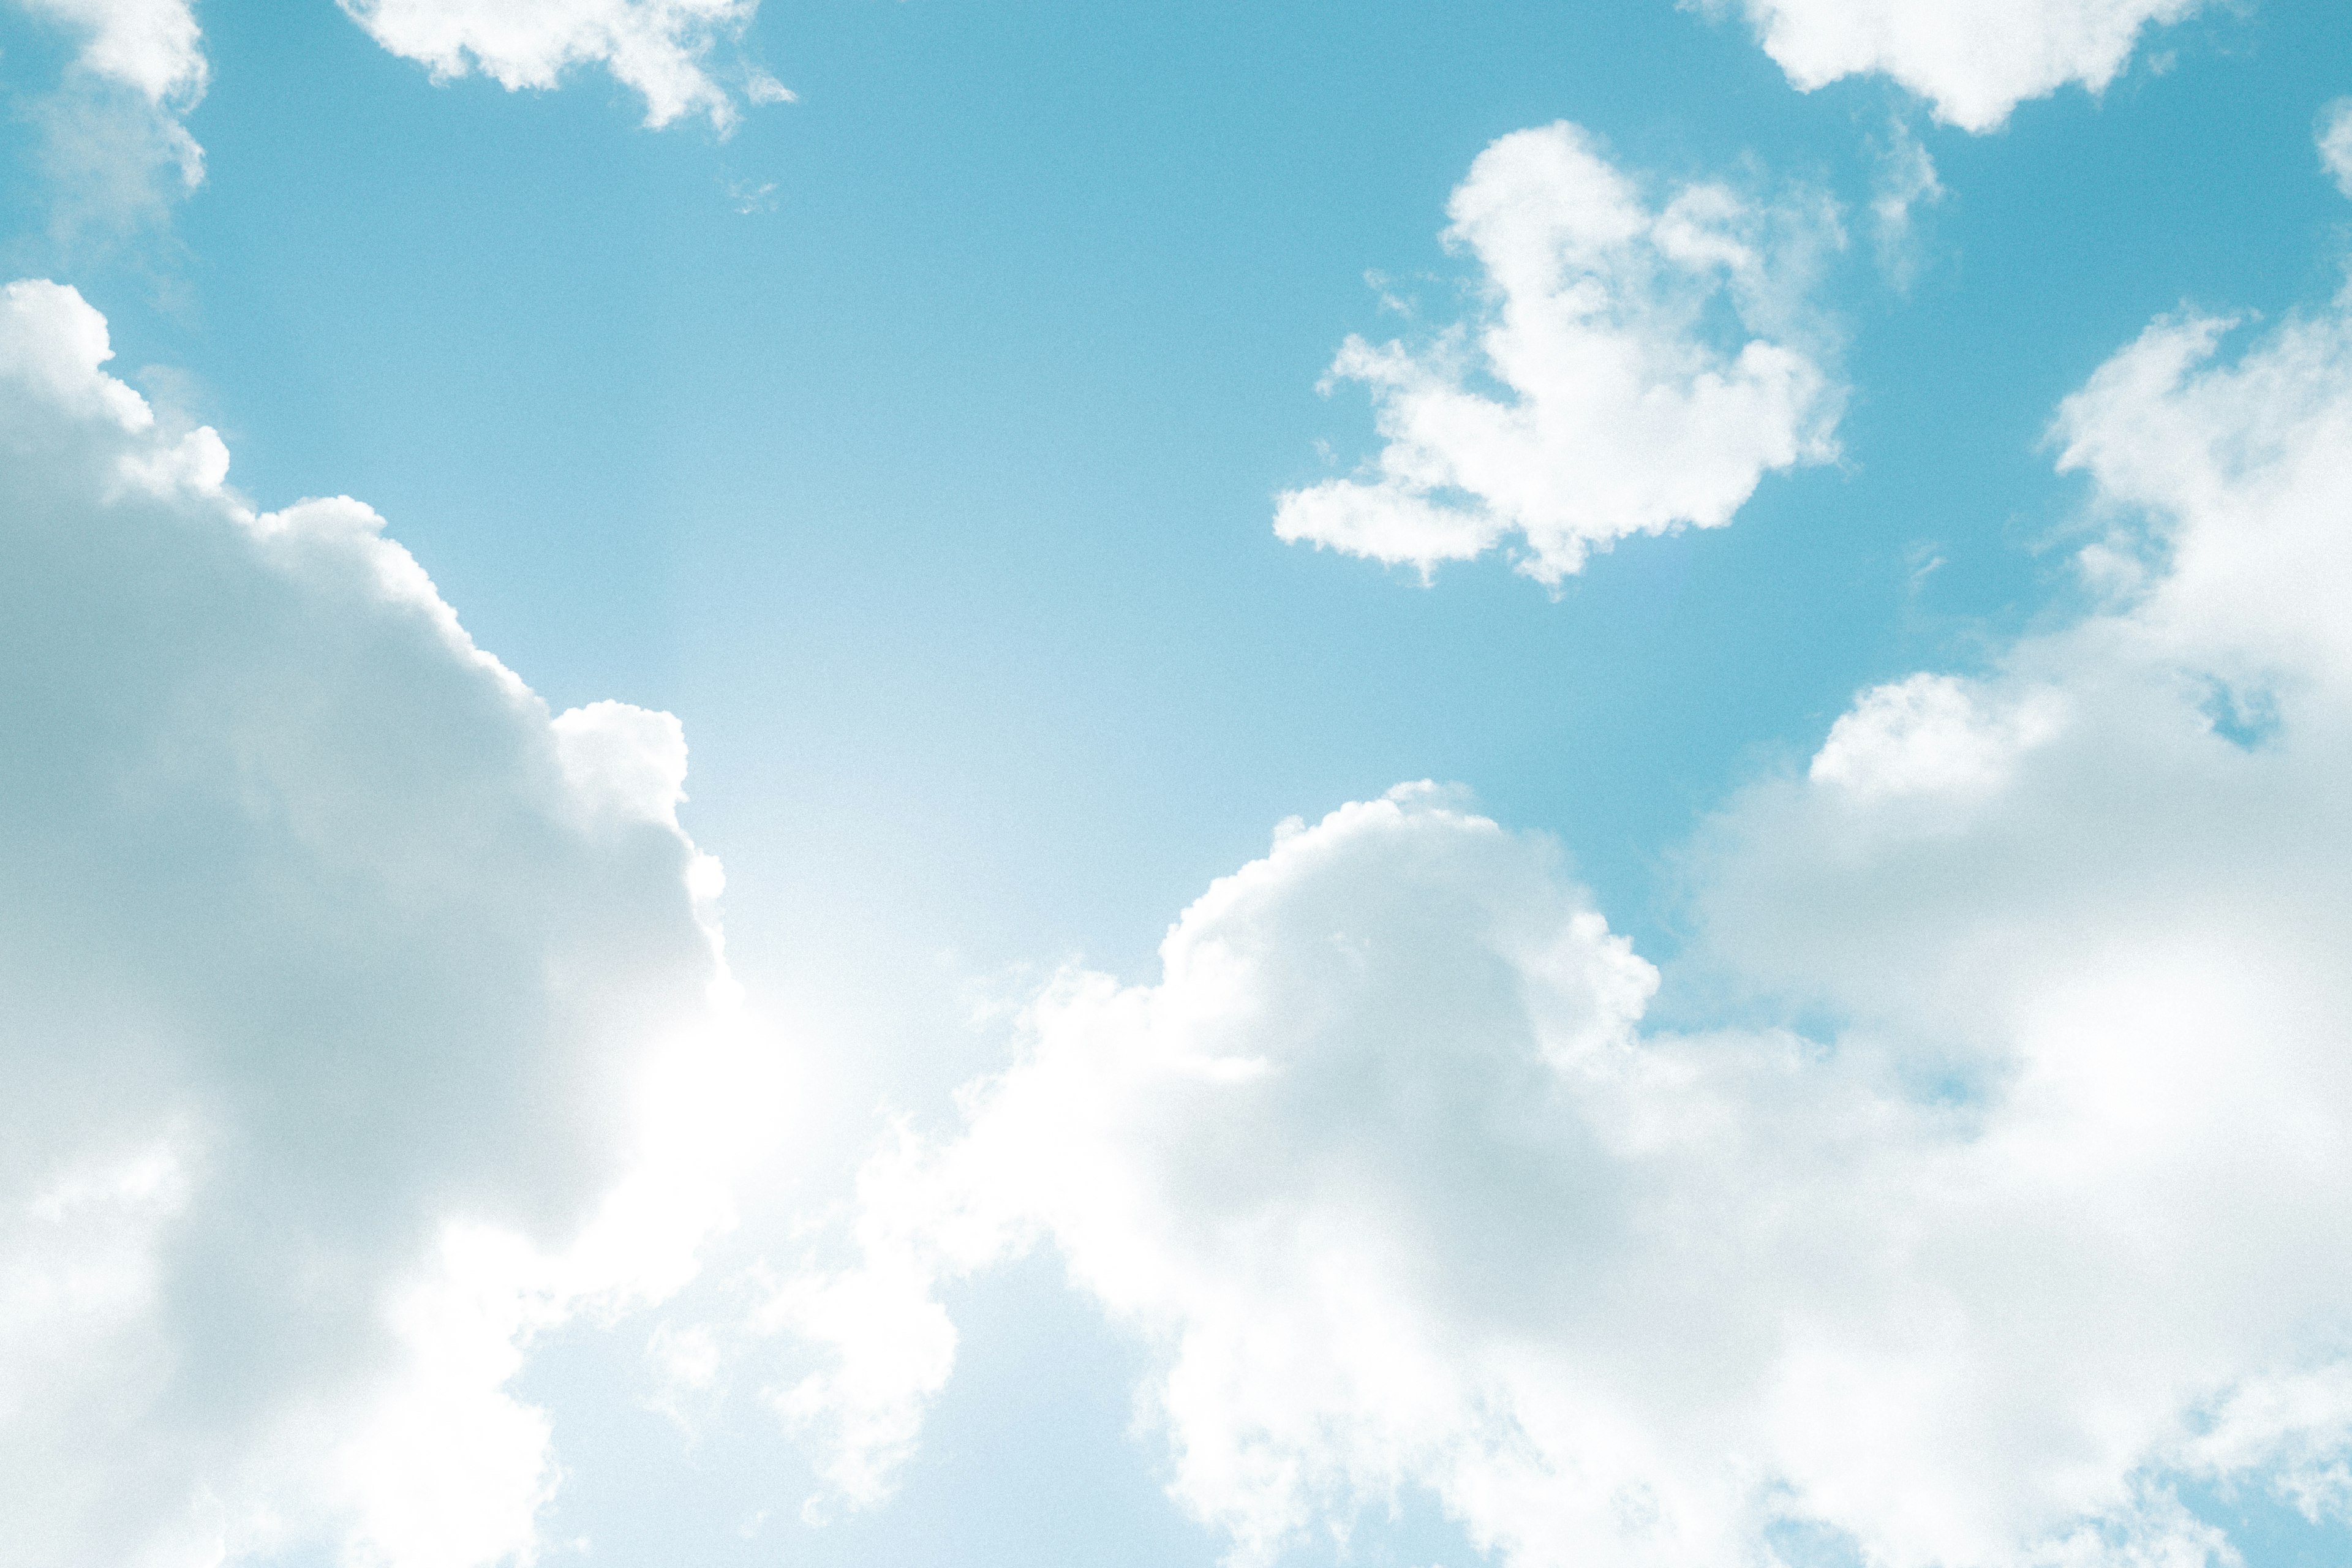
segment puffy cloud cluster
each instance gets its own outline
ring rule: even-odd
[[[1549,584],[1580,569],[1589,552],[1629,535],[1727,523],[1767,472],[1831,459],[1843,391],[1821,363],[1802,296],[1816,252],[1841,240],[1833,215],[1818,201],[1759,205],[1719,184],[1691,184],[1654,208],[1580,129],[1565,122],[1505,136],[1484,152],[1450,201],[1447,244],[1468,248],[1485,272],[1481,313],[1421,349],[1349,339],[1330,374],[1370,389],[1383,447],[1364,476],[1327,480],[1280,497],[1277,534],[1429,572],[1439,562],[1475,557],[1515,534],[1525,542],[1520,569]]]
[[[338,0],[383,48],[428,66],[437,78],[461,77],[477,68],[509,89],[553,88],[567,68],[596,63],[645,98],[649,128],[698,114],[723,131],[739,117],[733,96],[710,72],[709,57],[719,41],[740,37],[757,11],[758,0],[524,0],[521,4],[463,0]],[[746,67],[741,91],[755,104],[788,100],[792,94],[764,71]]]
[[[1024,1015],[1013,1065],[967,1092],[958,1130],[887,1150],[867,1171],[854,1264],[788,1289],[776,1311],[832,1359],[783,1402],[833,1444],[835,1483],[852,1496],[882,1487],[954,1353],[936,1285],[1037,1245],[1152,1352],[1146,1405],[1171,1448],[1175,1494],[1261,1563],[1307,1531],[1422,1486],[1512,1568],[1860,1561],[1879,1568],[2194,1568],[2232,1561],[2225,1535],[2182,1502],[2199,1486],[2263,1492],[2315,1518],[2352,1519],[2352,298],[2218,362],[2226,322],[2160,321],[2062,406],[2062,467],[2088,477],[2098,531],[2081,560],[2097,606],[2069,627],[2021,640],[1981,675],[1921,674],[1862,695],[1801,773],[1736,796],[1692,850],[1695,943],[1675,967],[1682,992],[1754,1017],[1834,1019],[1810,1037],[1778,1027],[1644,1028],[1655,975],[1563,877],[1554,854],[1416,785],[1281,833],[1269,855],[1214,886],[1171,930],[1153,984],[1066,972]]]
[[[2144,28],[2184,19],[2200,9],[2204,0],[1740,0],[1767,52],[1798,89],[1810,91],[1851,75],[1881,73],[1928,101],[1938,120],[1978,133],[1997,129],[2018,105],[2075,83],[2095,93],[2113,80],[2127,62]],[[1708,9],[1721,9],[1730,0],[1709,0]]]
[[[378,1568],[455,1568],[526,1555],[552,1472],[545,1418],[503,1391],[528,1336],[591,1299],[621,1302],[673,1289],[725,1212],[726,1136],[694,1086],[741,1054],[714,923],[718,873],[677,825],[686,749],[671,717],[607,702],[558,715],[466,635],[417,564],[358,502],[328,499],[258,514],[225,485],[227,453],[210,428],[175,429],[101,366],[110,354],[105,321],[70,288],[23,281],[0,290],[0,1451],[11,1559],[62,1568],[195,1568],[317,1543]]]
[[[2006,1194],[2010,1215],[1975,1238],[1949,1237],[1937,1289],[1974,1352],[1947,1354],[1936,1385],[1966,1391],[1983,1429],[1946,1465],[1983,1492],[1963,1517],[2000,1527],[1979,1556],[2028,1531],[1995,1500],[2035,1497],[2112,1520],[2124,1488],[2180,1476],[2264,1485],[2312,1513],[2344,1517],[2352,1415],[2342,1353],[2352,1278],[2337,1266],[2344,1221],[2329,1194],[2352,1176],[2352,980],[2336,956],[2352,935],[2352,809],[2336,783],[2352,764],[2352,640],[2336,608],[2352,582],[2343,444],[2352,437],[2352,310],[2341,303],[2274,330],[2234,364],[2213,364],[2228,324],[2205,318],[2160,321],[2062,407],[2063,466],[2088,474],[2108,526],[2081,559],[2109,606],[2070,629],[2021,642],[1980,679],[1923,675],[1866,694],[1836,725],[1803,778],[1762,785],[1738,803],[1706,842],[1698,862],[1706,959],[1746,986],[1845,1018],[1838,1047],[1920,1098],[1955,1094],[1971,1120],[1959,1190]],[[2190,1561],[2193,1532],[2167,1536]]]

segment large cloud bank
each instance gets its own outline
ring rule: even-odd
[[[592,1298],[620,1302],[672,1289],[724,1210],[721,1128],[675,1125],[697,1074],[721,1070],[736,1048],[712,907],[718,873],[677,826],[686,750],[672,718],[609,702],[558,715],[466,636],[419,567],[356,501],[316,500],[258,515],[224,484],[227,455],[211,429],[170,430],[135,392],[106,374],[107,325],[70,288],[23,281],[0,291],[0,1447],[9,1560],[60,1568],[194,1568],[313,1543],[380,1568],[458,1568],[526,1554],[552,1471],[544,1418],[501,1391],[527,1334]]]
[[[782,1404],[830,1445],[832,1486],[851,1499],[882,1490],[955,1352],[938,1283],[1040,1245],[1155,1357],[1145,1404],[1171,1453],[1175,1495],[1261,1563],[1306,1532],[1420,1486],[1515,1568],[1862,1561],[1884,1568],[2183,1568],[2230,1561],[2228,1542],[2181,1500],[2235,1487],[2324,1517],[2352,1517],[2352,301],[2276,326],[2225,363],[2226,322],[2160,321],[2060,410],[2061,466],[2088,476],[2099,531],[2080,559],[2095,607],[2069,628],[2023,640],[1982,675],[1921,674],[1862,695],[1801,775],[1764,782],[1730,804],[1696,849],[1691,994],[1744,998],[1745,1016],[1838,1020],[1822,1028],[1644,1029],[1655,973],[1590,907],[1549,851],[1416,785],[1281,833],[1268,856],[1214,885],[1171,929],[1152,984],[1066,972],[1028,1007],[1013,1066],[967,1092],[961,1129],[894,1146],[867,1170],[854,1264],[793,1283],[774,1313],[827,1355]]]
[[[1277,534],[1418,569],[1480,554],[1515,535],[1525,542],[1520,568],[1548,584],[1581,569],[1589,552],[1630,535],[1727,523],[1766,473],[1832,458],[1842,391],[1808,343],[1820,334],[1801,306],[1815,251],[1838,240],[1835,219],[1820,202],[1757,203],[1717,183],[1688,185],[1654,208],[1580,129],[1564,122],[1503,137],[1481,154],[1449,204],[1448,246],[1467,248],[1484,271],[1480,314],[1421,348],[1348,340],[1330,374],[1370,389],[1383,446],[1366,475],[1325,481],[1280,497]]]
[[[2123,69],[2146,27],[2181,20],[2200,9],[2203,0],[1740,0],[1765,49],[1796,88],[1809,91],[1853,75],[1882,73],[1927,100],[1937,119],[1972,132],[1986,132],[2001,125],[2019,104],[2075,83],[2094,92],[2103,89]],[[1730,0],[1709,0],[1707,9],[1723,9]]]

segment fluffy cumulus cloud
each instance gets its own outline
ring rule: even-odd
[[[428,66],[437,78],[461,77],[477,68],[509,89],[552,88],[572,67],[597,63],[645,98],[646,124],[656,127],[697,114],[723,131],[739,117],[735,96],[712,72],[710,56],[717,44],[740,37],[757,11],[756,0],[339,0],[345,9],[383,48]],[[744,65],[739,90],[755,104],[790,99],[791,93],[764,71]]]
[[[1978,133],[2000,127],[2018,105],[2074,83],[2095,92],[2105,88],[2123,69],[2145,28],[2186,18],[2200,9],[2204,0],[1739,0],[1766,50],[1798,89],[1810,91],[1849,76],[1881,73],[1927,101],[1939,120]],[[1708,10],[1727,9],[1731,0],[1703,0]]]
[[[698,1239],[724,1220],[724,1137],[678,1121],[740,1050],[714,923],[718,873],[677,826],[685,746],[671,717],[605,702],[559,715],[468,639],[421,570],[363,505],[339,498],[259,514],[225,485],[227,454],[210,428],[177,428],[106,372],[107,324],[72,289],[20,281],[0,294],[0,790],[11,804],[0,844],[0,1442],[11,1559],[68,1568],[207,1566],[310,1544],[379,1568],[454,1568],[525,1555],[552,1475],[545,1419],[504,1391],[528,1336],[587,1301],[659,1295],[691,1271]]]
[[[1720,184],[1690,184],[1654,206],[1578,127],[1562,123],[1506,136],[1483,153],[1450,202],[1447,244],[1468,250],[1485,274],[1478,315],[1420,347],[1349,340],[1330,374],[1370,389],[1383,446],[1366,472],[1286,493],[1278,502],[1277,534],[1429,572],[1439,562],[1473,557],[1517,537],[1520,568],[1548,584],[1580,569],[1589,552],[1629,535],[1727,523],[1766,473],[1832,458],[1843,390],[1821,362],[1819,327],[1801,302],[1817,252],[1840,241],[1834,216],[1820,201],[1759,204]]]
[[[827,1444],[843,1494],[878,1491],[953,1361],[938,1283],[1042,1245],[1154,1358],[1145,1406],[1169,1447],[1176,1496],[1228,1532],[1244,1563],[1418,1486],[1513,1568],[1861,1561],[1880,1568],[2194,1568],[2231,1561],[2227,1538],[2184,1503],[2210,1488],[2352,1519],[2352,300],[2273,327],[2227,361],[2228,322],[2160,321],[2064,404],[2054,425],[2063,468],[2087,477],[2096,533],[2080,555],[2092,610],[1970,675],[1926,672],[1863,694],[1802,770],[1736,796],[1692,849],[1694,939],[1675,983],[1737,1028],[1645,1025],[1658,975],[1591,909],[1550,850],[1418,785],[1280,833],[1269,855],[1214,886],[1172,928],[1150,984],[1067,972],[1029,1005],[1011,1067],[967,1093],[961,1126],[891,1147],[868,1169],[853,1261],[782,1291],[774,1313],[827,1355],[782,1402]],[[1833,1019],[1804,1035],[1755,1019]]]

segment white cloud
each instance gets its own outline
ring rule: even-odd
[[[600,65],[644,98],[648,127],[698,115],[723,132],[740,118],[738,100],[756,105],[792,100],[793,94],[766,71],[740,58],[715,75],[709,57],[720,44],[740,40],[757,13],[756,0],[340,0],[342,8],[387,50],[428,66],[436,79],[461,77],[477,68],[510,89],[553,88],[575,66]],[[19,8],[80,40],[65,82],[31,106],[61,237],[160,223],[175,199],[203,183],[205,153],[184,121],[204,97],[211,74],[192,0],[13,0]]]
[[[100,366],[110,355],[105,321],[69,288],[27,281],[0,290],[0,1473],[7,1476],[10,1552],[56,1568],[206,1565],[317,1541],[377,1568],[457,1568],[528,1554],[536,1508],[552,1480],[545,1420],[504,1391],[526,1338],[587,1299],[630,1300],[675,1288],[725,1212],[724,1169],[739,1133],[709,1113],[757,1098],[701,1084],[741,1052],[714,925],[718,871],[677,826],[685,747],[671,717],[604,703],[559,716],[467,637],[422,571],[363,505],[338,498],[257,514],[224,484],[228,454],[209,428],[175,429]]]
[[[437,79],[461,77],[477,68],[509,89],[554,88],[566,69],[598,63],[646,99],[646,124],[656,128],[688,116],[703,116],[723,132],[740,117],[734,98],[711,72],[709,56],[719,43],[740,38],[757,11],[756,0],[338,0],[383,48],[429,67]],[[740,91],[753,104],[791,100],[792,93],[761,70],[745,66]]]
[[[203,93],[209,72],[190,0],[16,0],[30,14],[74,30],[85,38],[77,59],[81,68],[134,89],[154,103],[191,103]]]
[[[1984,676],[1924,674],[1863,694],[1805,770],[1738,796],[1693,849],[1695,947],[1676,965],[1686,1010],[1710,995],[1840,1022],[1820,1041],[1757,1026],[1681,1033],[1642,1026],[1654,976],[1561,875],[1554,854],[1417,786],[1279,834],[1270,855],[1213,886],[1171,931],[1155,983],[1069,971],[1034,1001],[1009,1069],[969,1090],[951,1135],[894,1144],[868,1171],[851,1265],[786,1290],[777,1314],[835,1359],[786,1397],[853,1501],[886,1486],[953,1352],[938,1284],[1040,1244],[1153,1358],[1146,1401],[1171,1451],[1175,1495],[1230,1534],[1244,1563],[1419,1485],[1514,1568],[1808,1562],[1808,1539],[1880,1568],[2201,1568],[2231,1561],[2224,1534],[2178,1500],[2190,1482],[2257,1489],[2318,1517],[2351,1519],[2352,1166],[2352,296],[2216,364],[2225,322],[2160,321],[2061,408],[2062,467],[2088,476],[2101,532],[2082,559],[2100,606],[2070,627],[2021,640]]]
[[[2324,167],[2341,193],[2352,197],[2352,98],[2340,98],[2330,102],[2322,112],[2316,138]]]
[[[86,231],[117,229],[159,220],[174,198],[197,186],[204,177],[204,153],[184,121],[205,94],[210,71],[190,0],[16,0],[20,9],[78,39],[79,47],[57,89],[28,102],[29,118],[38,135],[39,160],[52,193],[54,226],[64,239]]]
[[[1806,344],[1821,335],[1801,300],[1815,252],[1840,241],[1833,216],[1818,201],[1760,205],[1716,183],[1686,186],[1654,209],[1579,128],[1562,123],[1505,136],[1482,153],[1449,204],[1448,245],[1468,247],[1486,273],[1479,315],[1419,349],[1349,339],[1330,374],[1369,387],[1384,447],[1366,475],[1327,481],[1281,496],[1276,524],[1278,536],[1420,568],[1477,555],[1516,534],[1525,541],[1520,569],[1549,584],[1580,569],[1589,552],[1629,535],[1727,523],[1764,473],[1831,459],[1843,392]]]
[[[2018,105],[2075,83],[2095,93],[2113,80],[2128,60],[2144,28],[2184,19],[2200,9],[2204,0],[1739,0],[1767,52],[1799,90],[1810,91],[1851,75],[1882,73],[1928,101],[1938,120],[1979,133],[1998,128]],[[1731,0],[1701,0],[1706,10],[1723,10]]]
[[[1997,792],[2007,781],[2014,763],[2061,727],[2064,699],[2053,689],[2036,689],[1989,714],[1972,684],[1947,675],[1920,674],[1863,694],[1853,710],[1837,720],[1808,770],[1809,779],[1869,798],[1927,795],[1945,805]]]
[[[1907,289],[1918,271],[1919,258],[1915,210],[1941,203],[1946,194],[1932,158],[1906,122],[1897,119],[1887,142],[1878,148],[1878,166],[1871,206],[1874,246],[1881,270],[1897,289]]]

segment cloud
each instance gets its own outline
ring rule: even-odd
[[[1902,119],[1895,121],[1888,140],[1875,149],[1878,162],[1871,206],[1874,243],[1880,271],[1896,289],[1906,290],[1916,277],[1920,263],[1916,209],[1939,204],[1947,195],[1931,156]]]
[[[1717,183],[1685,186],[1655,209],[1578,127],[1564,122],[1503,137],[1481,154],[1449,204],[1448,246],[1467,247],[1486,274],[1478,315],[1420,348],[1349,339],[1330,375],[1368,386],[1384,446],[1367,473],[1284,493],[1276,518],[1277,535],[1430,572],[1440,562],[1475,557],[1516,534],[1525,542],[1519,569],[1549,584],[1580,570],[1589,552],[1629,535],[1727,524],[1765,473],[1832,459],[1843,391],[1807,344],[1822,334],[1801,298],[1816,252],[1841,241],[1833,216],[1820,201],[1761,205]]]
[[[2324,167],[2341,193],[2352,196],[2352,98],[2340,98],[2330,102],[2322,112],[2316,138]]]
[[[1072,969],[1033,999],[1006,1070],[967,1089],[956,1127],[894,1142],[868,1168],[848,1261],[780,1293],[775,1317],[830,1358],[782,1397],[852,1501],[886,1487],[954,1352],[940,1285],[1039,1246],[1150,1355],[1144,1405],[1171,1457],[1173,1493],[1253,1563],[1420,1487],[1513,1568],[1861,1561],[1879,1568],[2197,1568],[2232,1561],[2226,1534],[2180,1500],[2210,1487],[2352,1522],[2352,296],[2221,356],[2231,325],[2200,316],[2158,321],[2063,405],[2053,427],[2062,468],[2085,477],[2095,534],[2079,554],[2092,611],[2013,645],[1982,674],[1924,672],[1862,694],[1802,771],[1742,791],[1690,848],[1693,942],[1673,967],[1682,1028],[1647,1021],[1657,973],[1607,927],[1543,839],[1512,834],[1423,784],[1298,826],[1182,913],[1146,984]]]
[[[189,0],[16,0],[30,14],[75,31],[85,38],[76,64],[95,75],[124,84],[156,103],[193,103],[207,84],[209,68],[201,48],[201,36]]]
[[[1847,1019],[1839,1046],[1919,1095],[1958,1094],[1976,1121],[1960,1169],[1978,1191],[2009,1190],[2015,1215],[1974,1244],[2010,1295],[1955,1269],[1943,1289],[1986,1352],[1962,1366],[1989,1419],[1976,1448],[1950,1465],[1983,1493],[1968,1513],[2021,1536],[1991,1500],[2038,1491],[2079,1508],[2170,1478],[2237,1479],[2317,1514],[2347,1519],[2339,1470],[2352,1447],[2341,1304],[2352,1281],[2311,1258],[2336,1246],[2342,1222],[2326,1194],[2352,1173],[2352,1084],[2341,1071],[2352,994],[2335,952],[2352,933],[2352,911],[2333,872],[2352,858],[2352,817],[2333,783],[2352,762],[2352,638],[2333,608],[2352,582],[2340,449],[2352,429],[2352,302],[2274,328],[2232,363],[2216,363],[2231,324],[2196,316],[2158,321],[2063,405],[2054,427],[2063,468],[2088,475],[2103,528],[2080,562],[2104,608],[2068,629],[2022,640],[1982,677],[1920,676],[1863,695],[1800,779],[1764,784],[1737,802],[1701,845],[1702,960],[1745,986]]]
[[[185,123],[204,98],[211,75],[192,0],[13,0],[19,8],[80,40],[63,83],[30,106],[59,237],[162,224],[176,200],[203,183],[205,153]],[[740,40],[756,15],[758,0],[337,0],[386,50],[428,66],[437,80],[481,71],[509,89],[553,88],[572,68],[597,63],[644,98],[649,128],[699,115],[723,133],[740,120],[739,100],[754,105],[793,100],[793,94],[765,70],[739,59],[730,68],[731,88],[711,70],[710,55],[720,43]]]
[[[758,0],[530,0],[522,5],[478,0],[338,0],[348,13],[386,50],[428,66],[437,79],[457,78],[478,69],[509,89],[554,88],[566,69],[596,63],[645,98],[646,126],[658,127],[698,115],[723,132],[740,116],[734,98],[709,69],[709,55],[719,42],[740,39],[756,14]],[[745,67],[740,92],[752,104],[789,100],[793,94],[761,69]]]
[[[2145,27],[2180,21],[2200,9],[2204,0],[1739,0],[1764,48],[1799,90],[1811,91],[1849,76],[1881,73],[1927,101],[1939,121],[1978,133],[1998,129],[2020,103],[2049,95],[2072,83],[2099,92],[2123,69]],[[1701,0],[1709,12],[1726,8],[1731,0]]]
[[[677,826],[686,748],[672,717],[605,702],[558,715],[467,637],[423,572],[363,505],[338,498],[257,513],[225,485],[228,453],[211,429],[177,427],[105,372],[106,322],[70,288],[23,281],[0,290],[0,1472],[9,1477],[11,1553],[58,1568],[209,1564],[318,1542],[385,1568],[455,1568],[526,1554],[552,1471],[545,1419],[504,1391],[530,1335],[587,1302],[659,1296],[692,1272],[698,1241],[725,1220],[729,1122],[709,1113],[751,1097],[699,1087],[746,1052],[717,944],[718,870]]]
[[[204,153],[184,121],[203,98],[211,76],[190,0],[15,0],[20,9],[78,39],[79,47],[57,88],[28,101],[28,114],[37,137],[36,154],[53,197],[53,224],[60,238],[70,240],[90,231],[118,231],[160,221],[174,200],[203,183]]]

